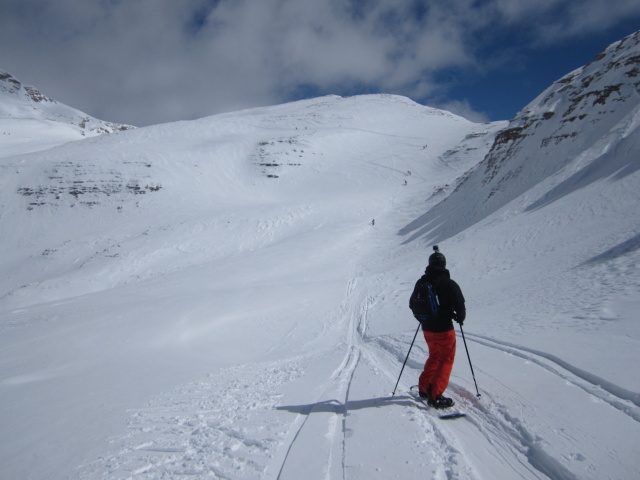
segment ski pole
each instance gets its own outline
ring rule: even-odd
[[[404,362],[399,376],[393,392],[392,397],[394,396],[398,385],[402,374],[406,364],[409,357],[410,352],[412,348],[416,338],[419,330],[421,326],[421,324],[419,324],[417,329],[414,335],[413,340],[410,347]]]
[[[479,392],[476,380],[468,349],[466,341],[462,327],[461,323],[460,325],[460,329],[462,336],[465,348],[468,358],[472,375],[477,393],[477,395],[478,399],[481,395]]]

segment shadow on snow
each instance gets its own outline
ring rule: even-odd
[[[335,399],[323,401],[311,404],[282,406],[275,407],[276,410],[282,410],[297,414],[308,415],[312,413],[326,413],[345,414],[349,411],[384,407],[391,405],[408,406],[416,406],[415,402],[409,397],[405,395],[395,397],[391,396],[387,397],[350,401],[343,403]]]

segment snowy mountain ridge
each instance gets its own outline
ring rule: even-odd
[[[41,247],[51,260],[67,251],[77,254],[77,245],[66,240],[68,229],[80,221],[87,228],[96,221],[101,224],[108,218],[117,223],[129,216],[152,215],[154,211],[201,212],[209,217],[211,209],[224,209],[227,204],[243,204],[265,208],[275,202],[323,202],[328,192],[350,190],[356,195],[368,195],[372,185],[395,178],[394,185],[400,189],[406,179],[424,184],[424,167],[428,168],[434,182],[444,185],[478,161],[467,153],[487,147],[501,124],[477,125],[451,114],[417,104],[403,97],[383,95],[343,98],[334,96],[298,102],[268,109],[263,108],[216,116],[194,121],[148,127],[61,146],[42,153],[33,153],[15,169],[5,165],[5,192],[19,201],[8,203],[3,216],[20,221],[25,212],[33,211],[40,219],[33,227],[35,231],[24,230],[25,241],[43,228],[49,228],[49,244]],[[8,278],[0,296],[12,303],[25,296],[33,302],[33,294],[27,269],[16,278]],[[86,288],[90,288],[86,270],[79,271],[63,254],[58,269],[69,269]],[[451,145],[463,141],[477,144],[453,155]],[[440,167],[427,166],[430,158],[443,154],[447,159]],[[369,186],[362,185],[361,169],[368,169]],[[134,276],[148,275],[149,264]],[[400,167],[385,164],[389,155]],[[385,146],[383,153],[378,148],[381,137]],[[117,258],[109,245],[104,250]],[[55,243],[59,231],[62,245]],[[98,270],[96,280],[104,275]]]
[[[44,95],[35,87],[23,84],[10,73],[0,70],[0,130],[3,137],[1,157],[32,151],[49,148],[64,141],[69,141],[130,129],[134,127],[99,120],[80,111],[60,103]]]
[[[108,479],[217,478],[250,479],[356,479],[387,478],[571,480],[635,477],[640,439],[640,386],[638,379],[640,285],[638,105],[631,81],[637,45],[627,39],[608,48],[604,57],[558,82],[524,109],[518,121],[480,124],[394,96],[327,97],[102,135],[74,142],[52,134],[49,149],[13,144],[15,154],[0,158],[0,270],[0,477],[5,478]],[[468,417],[446,423],[406,395],[421,371],[427,354],[423,339],[417,337],[395,396],[390,395],[418,325],[406,306],[415,281],[422,275],[433,242],[437,240],[468,303],[465,336],[481,396],[478,400],[461,336],[448,392]],[[589,92],[620,84],[600,105]]]
[[[571,174],[581,171],[584,176],[591,167],[580,162],[583,152],[598,148],[598,142],[614,130],[611,126],[618,125],[627,145],[638,136],[636,119],[640,102],[640,32],[636,32],[608,47],[589,64],[566,75],[554,83],[515,116],[506,128],[497,135],[490,151],[475,170],[468,173],[456,187],[457,197],[465,196],[467,201],[458,203],[463,210],[449,216],[457,222],[438,226],[433,237],[435,242],[454,234],[481,220],[540,183],[549,179],[559,184],[564,171]],[[431,219],[437,218],[445,211],[451,212],[452,205],[445,201],[432,211],[403,229],[403,233],[420,229],[418,236],[431,229]],[[608,175],[624,168],[629,172],[638,168],[633,154],[618,156],[616,162],[606,156],[611,152],[599,151],[599,163],[608,163]]]

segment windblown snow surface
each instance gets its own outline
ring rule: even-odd
[[[638,373],[640,286],[639,132],[640,116],[636,92],[617,115],[601,116],[598,136],[589,135],[590,118],[583,121],[585,133],[551,145],[545,156],[523,143],[510,162],[526,157],[540,167],[520,169],[519,192],[514,192],[505,173],[501,185],[510,192],[501,205],[487,206],[473,177],[487,170],[483,161],[508,122],[479,124],[393,96],[329,97],[104,135],[1,160],[0,399],[0,477],[8,479],[159,479],[176,478],[271,479],[637,479],[640,449],[640,377]],[[463,327],[479,390],[478,398],[461,336],[448,392],[467,417],[446,421],[412,401],[407,389],[416,382],[428,352],[419,334],[395,395],[391,396],[417,325],[408,308],[408,297],[437,241],[467,299],[468,318]],[[546,106],[541,96],[529,109]],[[579,146],[567,143],[588,136]]]

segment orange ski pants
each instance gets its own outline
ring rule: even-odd
[[[429,355],[424,366],[424,370],[419,378],[419,390],[426,393],[430,384],[433,399],[442,394],[447,388],[454,361],[456,349],[456,337],[454,329],[449,331],[436,333],[432,332],[424,331],[423,332],[429,351]]]

